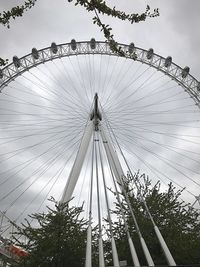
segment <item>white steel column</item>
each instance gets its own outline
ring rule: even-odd
[[[85,267],[91,267],[92,265],[92,255],[91,257],[92,253],[92,232],[91,223],[88,227],[87,232],[87,239],[86,252],[86,256]]]
[[[76,158],[73,165],[69,176],[61,199],[61,203],[69,201],[71,198],[75,187],[82,168],[83,163],[88,149],[89,143],[90,142],[93,130],[93,123],[90,122],[86,127],[81,142],[79,149],[77,153]]]
[[[94,177],[93,172],[94,154],[94,135],[93,137],[92,150],[92,154],[91,171],[91,179],[90,192],[89,207],[89,223],[87,231],[87,237],[86,254],[85,267],[92,267],[92,211],[93,193],[93,179]]]
[[[97,147],[97,143],[99,143],[99,136],[98,131],[95,136],[95,158],[96,176],[96,187],[97,199],[98,217],[99,236],[98,238],[99,240],[99,267],[105,267],[104,258],[103,242],[102,237],[102,228],[101,215],[100,198],[100,194],[99,177],[98,159],[97,155],[98,155]]]
[[[104,256],[103,244],[102,235],[99,237],[99,267],[105,267]]]
[[[105,199],[106,201],[106,206],[108,215],[109,227],[111,238],[111,243],[112,251],[113,261],[114,267],[120,267],[118,255],[116,246],[115,241],[112,230],[112,223],[111,219],[109,203],[108,199],[106,183],[105,175],[103,165],[102,157],[100,149],[99,150],[99,154],[101,166],[102,175],[104,188]]]
[[[99,129],[106,153],[107,157],[113,171],[114,175],[116,178],[120,186],[121,184],[121,180],[124,175],[122,168],[117,155],[113,148],[113,147],[109,138],[106,134],[102,126],[103,125],[99,125]]]
[[[175,262],[169,249],[168,248],[168,247],[161,233],[160,232],[159,228],[155,225],[154,224],[154,229],[158,239],[160,243],[166,258],[169,265],[170,266],[176,266],[176,262]]]
[[[134,221],[135,226],[139,236],[143,251],[145,255],[146,261],[147,259],[148,266],[155,266],[152,258],[149,251],[144,239],[143,238],[141,233],[136,219],[131,206],[128,196],[125,190],[124,189],[123,179],[121,178],[125,177],[123,173],[123,171],[117,155],[113,148],[113,147],[109,138],[106,134],[103,128],[100,124],[99,127],[100,133],[102,138],[106,153],[110,166],[113,171],[113,173],[117,180],[120,186],[121,191],[125,194],[125,197],[129,207],[132,217]]]

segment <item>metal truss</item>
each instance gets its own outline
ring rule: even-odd
[[[57,45],[53,42],[50,47],[38,50],[35,48],[33,48],[31,53],[20,58],[13,56],[13,62],[2,69],[0,69],[0,93],[6,85],[13,80],[18,76],[32,68],[43,63],[56,59],[64,57],[79,55],[96,54],[116,56],[119,56],[118,53],[112,51],[108,43],[106,42],[95,41],[95,39],[91,39],[90,41],[77,42],[73,39],[70,43],[66,43]],[[200,108],[200,82],[196,80],[193,76],[189,74],[189,67],[182,68],[174,63],[172,62],[172,58],[170,57],[165,58],[159,55],[154,53],[153,49],[146,50],[138,47],[135,47],[133,43],[129,45],[123,44],[117,44],[125,54],[126,58],[132,59],[148,65],[164,73],[183,87],[195,102]]]

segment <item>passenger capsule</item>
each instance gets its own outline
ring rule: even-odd
[[[58,48],[55,42],[52,42],[51,46],[51,50],[53,54],[56,54],[58,52]]]
[[[200,81],[197,85],[197,90],[200,91]]]
[[[32,51],[32,57],[37,60],[39,58],[39,54],[37,49],[35,48],[33,48]]]
[[[152,58],[154,51],[152,48],[150,48],[147,53],[147,59],[151,60],[150,59]]]
[[[130,43],[128,50],[128,51],[131,55],[134,51],[135,46],[134,43]]]
[[[183,77],[181,78],[186,78],[189,73],[190,69],[187,65],[182,71],[181,76]]]
[[[96,47],[96,42],[94,38],[93,37],[90,41],[90,47],[91,49],[95,49]]]
[[[18,68],[19,68],[21,64],[19,58],[16,56],[14,56],[13,59],[13,63],[17,69]]]
[[[171,66],[172,61],[172,57],[170,56],[168,56],[165,60],[164,66],[167,68],[167,67]]]
[[[75,39],[72,39],[71,42],[71,48],[73,51],[76,50],[77,46]]]
[[[3,77],[3,72],[1,68],[0,70],[0,79],[4,78]]]

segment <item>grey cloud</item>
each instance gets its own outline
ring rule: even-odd
[[[161,0],[156,1],[150,1],[149,4],[154,7],[159,7],[161,14],[159,18],[149,19],[145,22],[132,25],[105,18],[106,22],[110,23],[119,42],[126,43],[134,42],[138,46],[145,48],[153,47],[155,52],[164,56],[172,55],[174,61],[182,66],[189,65],[195,75],[199,78],[199,35],[197,31],[200,21],[199,12],[199,0],[192,1],[174,0],[165,1]],[[77,41],[84,40],[90,40],[91,36],[99,40],[104,39],[98,28],[91,23],[91,16],[81,8],[74,7],[64,0],[56,1],[51,1],[50,5],[48,0],[40,0],[36,6],[23,17],[11,23],[11,29],[0,27],[0,33],[1,39],[0,46],[1,56],[10,58],[14,55],[22,56],[30,52],[32,47],[42,48],[50,45],[52,41],[59,43],[69,42],[74,37]],[[120,3],[121,7],[128,11],[134,11],[136,7],[140,11],[145,10],[145,3],[141,5],[141,1],[131,1],[127,0]],[[30,190],[28,194],[18,201],[13,211],[13,217],[18,214],[18,211],[30,200],[30,196],[35,194]],[[168,169],[168,174],[172,176],[177,181],[185,185],[188,182],[180,175],[175,176],[173,172]],[[149,171],[139,160],[134,158],[135,168],[140,168]],[[6,9],[11,6],[10,1],[4,0],[0,4],[0,9]],[[83,68],[82,73],[88,88],[90,82],[87,78],[88,74],[87,69]],[[142,156],[149,163],[154,163],[150,154],[144,154],[141,148]],[[72,74],[72,67],[68,67],[71,75],[76,82],[76,85],[80,87],[80,83],[76,74]],[[58,86],[47,78],[45,79],[50,89],[55,87],[58,91]],[[163,155],[162,148],[152,144],[155,153]],[[179,129],[171,128],[165,130],[169,132],[178,133],[184,130],[180,127]],[[96,77],[99,70],[100,60],[95,61],[96,67],[94,75]],[[65,86],[69,86],[59,73],[57,77]],[[199,164],[191,163],[190,167],[198,171]],[[164,143],[169,141],[169,138],[164,137],[159,141]],[[15,181],[20,181],[21,177],[16,174]],[[84,94],[82,99],[85,105],[87,99]],[[177,156],[173,155],[170,160],[177,160]],[[196,193],[198,193],[195,187],[191,185],[192,190]],[[88,194],[86,186],[83,190],[84,194]],[[120,86],[125,85],[126,81],[122,81]],[[9,105],[2,103],[1,108]],[[124,105],[131,105],[127,100]],[[129,130],[122,130],[122,135]],[[125,142],[126,147],[129,148],[129,143]],[[114,114],[119,113],[116,107]],[[113,99],[118,94],[112,94]],[[147,92],[148,87],[142,91]],[[197,152],[199,152],[199,146],[197,146]],[[162,166],[160,161],[157,165]],[[113,4],[117,1],[110,1]],[[120,103],[121,107],[126,108]],[[73,86],[70,85],[70,91]],[[134,126],[131,130],[134,132]],[[127,80],[131,77],[127,76]],[[13,194],[13,198],[17,196]],[[123,118],[118,123],[122,122]],[[62,181],[65,181],[63,176]],[[91,92],[91,99],[93,97]],[[110,89],[113,84],[108,88]],[[31,111],[35,110],[30,108]]]

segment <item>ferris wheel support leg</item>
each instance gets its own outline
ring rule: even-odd
[[[120,162],[116,153],[114,149],[110,139],[106,133],[101,125],[99,125],[99,128],[101,136],[106,153],[108,160],[109,161],[115,177],[116,177],[118,183],[121,185],[121,180],[124,175]]]
[[[128,241],[132,257],[133,263],[134,263],[134,267],[139,267],[141,266],[136,252],[132,239],[130,236],[130,235],[129,233],[128,240]]]
[[[117,155],[108,136],[106,134],[103,128],[104,127],[99,126],[100,132],[103,142],[106,153],[108,159],[113,172],[120,186],[120,188],[123,192],[124,191],[122,181],[122,177],[125,177],[120,163]],[[145,241],[141,235],[141,232],[140,234],[140,239],[142,247],[143,250],[148,264],[148,266],[155,266],[152,258],[145,242]],[[128,199],[129,205],[129,209],[130,207],[133,218],[135,217],[131,208],[129,200]],[[139,265],[139,261],[137,262],[135,262],[135,266]],[[130,245],[132,248],[131,244]]]
[[[69,176],[60,202],[63,203],[69,201],[71,198],[78,179],[80,174],[85,157],[86,154],[88,149],[89,143],[90,142],[93,130],[93,124],[91,123],[89,123],[86,127],[77,153],[76,158],[73,165]]]
[[[91,225],[88,226],[87,235],[87,241],[86,252],[86,256],[85,267],[91,267],[92,265],[92,230]]]
[[[116,246],[114,237],[112,237],[111,240],[112,251],[113,259],[114,267],[120,267],[118,255]]]
[[[100,236],[99,241],[99,267],[105,267],[104,259],[104,255],[103,244],[102,236]]]
[[[170,251],[169,250],[166,244],[164,239],[161,234],[159,229],[155,224],[154,229],[161,245],[166,258],[168,262],[169,266],[176,266],[176,263],[173,258]]]

